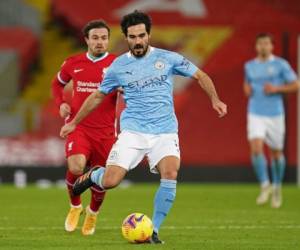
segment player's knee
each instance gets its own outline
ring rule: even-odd
[[[84,168],[81,164],[72,162],[68,167],[70,172],[75,175],[81,175],[83,174],[83,170]]]
[[[164,171],[162,171],[161,176],[162,179],[176,180],[177,179],[178,171],[177,169],[168,169]]]
[[[263,149],[259,147],[253,147],[252,150],[252,155],[257,156],[263,153]]]
[[[75,175],[82,175],[85,165],[85,159],[82,157],[72,156],[68,158],[68,167],[70,172]]]
[[[263,153],[263,141],[260,139],[255,139],[250,142],[251,154],[255,156],[257,156]]]
[[[282,154],[283,156],[282,151],[277,150],[273,150],[272,153],[272,158],[276,160],[279,160],[282,156]]]

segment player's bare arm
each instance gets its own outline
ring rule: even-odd
[[[212,103],[213,108],[216,110],[220,118],[226,115],[227,113],[227,105],[220,100],[217,93],[214,85],[210,77],[204,72],[200,70],[196,70],[198,71],[192,76],[198,81],[199,84],[209,97]]]
[[[298,91],[300,87],[300,83],[299,80],[298,80],[287,84],[283,85],[276,86],[271,84],[272,83],[266,83],[264,86],[264,92],[267,94],[280,94],[293,93]]]
[[[105,96],[106,95],[99,91],[96,91],[93,93],[85,100],[80,109],[72,121],[68,123],[63,126],[60,132],[60,136],[63,138],[64,138],[75,129],[76,125],[82,120],[89,114],[101,103]]]
[[[59,106],[59,113],[62,118],[67,118],[71,113],[71,107],[68,103],[64,102]],[[71,92],[73,88],[73,81],[71,80],[70,82],[66,84],[63,91],[66,91]]]
[[[250,97],[252,93],[252,89],[250,84],[249,83],[245,81],[243,85],[243,90],[246,97]]]
[[[71,113],[71,109],[70,105],[66,103],[62,103],[60,106],[59,111],[60,116],[63,118],[64,118],[68,117]]]

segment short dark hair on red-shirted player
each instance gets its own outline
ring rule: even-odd
[[[269,38],[272,43],[274,42],[274,39],[272,34],[267,32],[260,32],[262,33],[258,33],[256,36],[255,42],[256,40],[256,43],[259,39],[264,38]]]
[[[150,34],[152,22],[150,16],[144,13],[137,10],[135,10],[135,11],[126,15],[122,18],[121,23],[122,32],[123,32],[126,37],[128,32],[128,27],[140,24],[145,24],[146,30],[148,34]]]
[[[104,20],[100,19],[98,20],[93,20],[89,22],[84,26],[82,30],[84,37],[88,38],[89,36],[89,32],[91,29],[98,28],[106,28],[108,32],[108,35],[110,35],[110,29],[109,27]]]

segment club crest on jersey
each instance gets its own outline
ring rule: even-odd
[[[165,66],[165,65],[162,61],[158,61],[154,63],[156,64],[154,65],[156,69],[160,69],[159,70],[164,68]]]
[[[73,145],[74,142],[72,141],[73,142],[69,142],[68,147],[68,151],[72,151]]]
[[[118,152],[115,150],[114,150],[110,152],[109,159],[110,161],[114,161],[118,159]]]

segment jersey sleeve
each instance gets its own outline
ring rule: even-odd
[[[63,91],[65,86],[71,79],[72,78],[70,74],[69,75],[70,67],[70,59],[68,59],[63,62],[63,63],[60,70],[57,74],[52,81],[51,87],[52,91],[52,94],[54,98],[55,103],[59,108],[64,101],[63,95]]]
[[[55,77],[52,81],[51,87],[53,98],[54,96],[54,101],[57,107],[61,107],[60,106],[64,101],[63,95],[64,85],[59,81],[57,77]]]
[[[283,78],[286,83],[290,83],[295,81],[297,80],[297,76],[295,72],[291,67],[290,65],[287,61],[283,61],[282,64],[282,74]]]
[[[59,72],[57,74],[57,79],[63,84],[67,84],[72,78],[72,77],[69,72],[70,72],[70,60],[68,59],[65,61],[64,61]]]
[[[177,53],[172,53],[171,59],[173,63],[173,74],[175,75],[179,75],[187,77],[191,77],[195,74],[198,69],[198,67],[196,66],[190,61],[181,55]]]
[[[118,79],[117,79],[115,71],[113,65],[111,65],[107,70],[107,71],[104,76],[104,78],[101,84],[99,85],[98,90],[103,93],[106,94],[108,94],[116,89],[121,86],[119,83]]]

